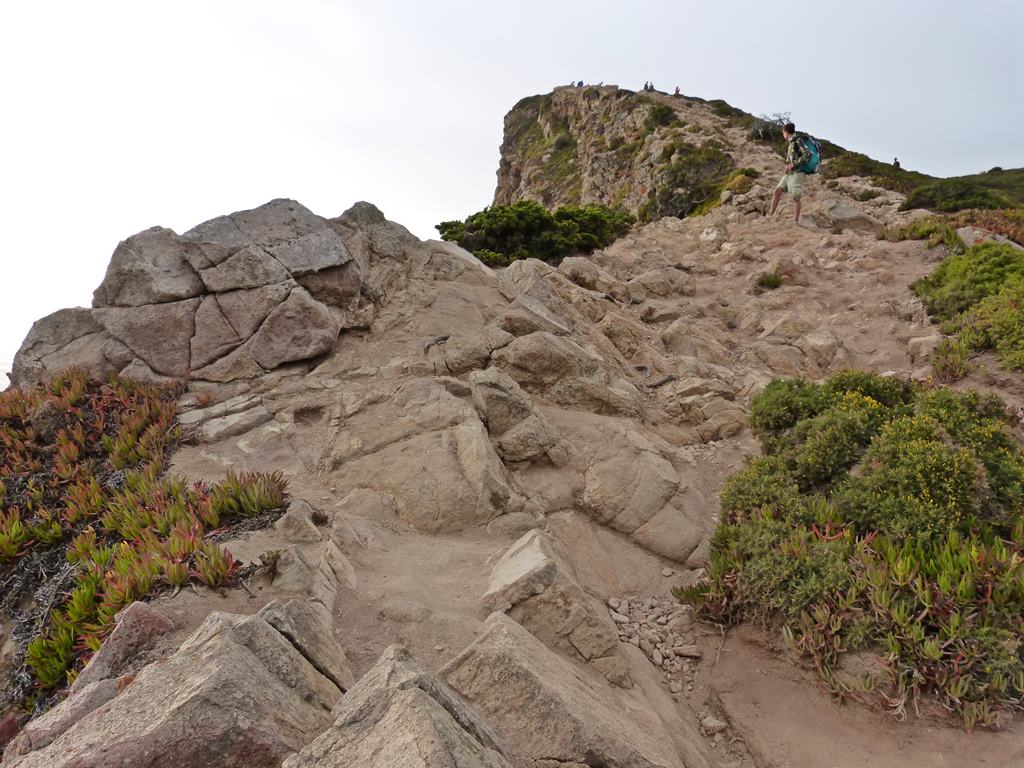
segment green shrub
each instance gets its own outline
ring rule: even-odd
[[[575,146],[575,141],[567,131],[563,131],[556,136],[553,142],[553,148],[557,151],[561,151]]]
[[[920,217],[903,227],[895,228],[886,228],[879,233],[878,238],[894,242],[906,240],[927,240],[929,249],[942,245],[956,252],[961,252],[966,248],[955,229],[947,220],[937,217]]]
[[[1024,283],[1017,282],[1009,284],[995,295],[987,296],[962,314],[951,319],[943,325],[943,329],[956,333],[956,338],[943,341],[936,353],[933,365],[936,375],[941,377],[947,371],[948,359],[959,359],[964,362],[947,373],[957,378],[966,374],[966,360],[971,352],[995,351],[1002,365],[1009,370],[1024,370]]]
[[[749,114],[737,108],[730,105],[722,99],[715,99],[707,102],[715,115],[722,117],[740,121],[751,122],[752,118]]]
[[[762,456],[751,460],[745,469],[739,471],[726,482],[720,496],[720,504],[726,519],[733,521],[750,519],[764,512],[769,512],[772,517],[781,518],[795,511],[800,499],[798,486],[788,469],[784,460],[773,456]]]
[[[882,192],[876,189],[866,189],[856,193],[855,199],[861,202],[866,202],[874,199],[880,196]]]
[[[970,347],[963,338],[947,338],[942,339],[933,352],[930,359],[933,375],[937,381],[947,383],[959,380],[968,374],[967,364],[970,353]]]
[[[932,273],[914,284],[914,290],[925,304],[930,314],[941,320],[948,320],[973,306],[986,297],[994,295],[1007,287],[1019,285],[1024,281],[1024,252],[1009,245],[990,242],[984,242],[967,249],[965,253],[951,256],[943,260]]]
[[[949,257],[941,262],[932,273],[914,284],[914,290],[921,297],[930,313],[942,322],[942,330],[956,337],[943,340],[932,356],[933,373],[939,380],[950,381],[963,377],[968,372],[967,361],[972,353],[994,350],[1003,366],[1012,370],[1024,370],[1024,252],[1010,245],[992,242],[985,242],[969,248],[965,253]]]
[[[924,540],[946,537],[951,530],[968,532],[978,511],[983,489],[981,482],[983,473],[969,448],[947,444],[938,424],[925,415],[899,417],[886,424],[863,457],[863,466],[835,490],[834,502],[843,519],[852,522],[859,532],[876,531],[901,540],[909,535]]]
[[[840,402],[851,393],[867,397],[888,408],[896,408],[909,405],[914,402],[916,394],[912,382],[896,376],[882,376],[872,372],[853,370],[844,370],[836,373],[820,385],[821,392],[825,402],[830,406]]]
[[[900,210],[924,208],[940,212],[954,212],[966,209],[995,209],[1012,207],[1013,203],[1010,199],[1001,193],[967,180],[954,178],[939,180],[919,186],[909,193]]]
[[[796,444],[792,454],[792,475],[804,491],[830,484],[839,474],[846,471],[857,462],[879,427],[888,410],[873,398],[854,392],[846,392],[839,401],[815,417],[802,420],[793,429],[792,439]]]
[[[653,218],[672,216],[682,218],[698,212],[702,205],[718,205],[720,193],[734,168],[734,163],[730,155],[719,149],[711,147],[698,147],[682,141],[676,141],[671,163],[662,170],[653,194],[651,214]]]
[[[493,206],[471,215],[464,221],[447,221],[436,225],[442,239],[456,242],[490,266],[505,266],[520,258],[536,258],[544,260],[556,260],[571,253],[588,252],[608,245],[629,230],[636,219],[623,210],[600,205],[564,206],[552,212],[536,201],[522,201],[506,206]]]
[[[824,151],[829,159],[822,164],[821,172],[824,179],[835,179],[852,176],[857,176],[868,179],[876,186],[909,194],[918,185],[933,178],[922,174],[909,171],[873,159],[861,153],[849,151],[827,142],[822,142]]]
[[[754,290],[755,294],[759,294],[769,290],[773,290],[781,287],[783,281],[781,275],[776,271],[759,274],[754,284]]]
[[[968,726],[994,724],[1000,710],[1019,710],[1024,702],[1024,627],[1019,618],[1024,599],[1024,455],[1014,419],[996,398],[850,371],[816,384],[796,379],[774,381],[752,401],[751,420],[766,452],[727,480],[721,494],[722,522],[714,536],[705,577],[693,587],[677,592],[706,618],[731,623],[746,620],[779,625],[791,647],[811,658],[831,690],[846,695],[855,692],[835,671],[841,656],[852,649],[873,649],[888,666],[888,675],[874,683],[898,716],[923,695],[935,696]]]
[[[669,125],[677,121],[677,116],[674,110],[669,106],[662,104],[656,104],[652,106],[645,124],[646,130],[649,132],[654,131],[656,128]]]
[[[793,427],[796,423],[819,413],[824,405],[819,386],[802,379],[776,379],[769,383],[763,391],[752,401],[750,411],[750,422],[753,429],[762,439],[780,433]]]

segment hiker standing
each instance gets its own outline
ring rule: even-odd
[[[789,193],[794,198],[795,214],[795,221],[799,224],[803,186],[806,175],[803,169],[812,156],[803,138],[797,136],[794,124],[790,122],[783,127],[783,135],[788,143],[786,173],[782,178],[774,191],[769,216],[774,215],[783,192]]]
[[[680,96],[681,95],[680,88],[679,86],[676,86],[674,91],[674,95],[676,96]]]
[[[898,158],[894,158],[893,163],[893,167],[897,169],[900,169],[900,164]]]

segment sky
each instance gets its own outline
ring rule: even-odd
[[[138,2],[50,0],[44,3],[0,2],[0,371],[5,371],[33,321],[64,306],[88,306],[117,242],[155,224],[183,232],[201,221],[281,197],[294,198],[322,216],[335,217],[358,200],[369,200],[421,238],[435,237],[434,223],[467,215],[491,203],[504,115],[518,99],[579,79],[638,89],[649,79],[659,90],[724,100],[753,114],[789,111],[800,129],[878,158],[899,157],[903,167],[943,176],[1024,166],[1024,4],[1018,0],[879,0],[772,3],[749,0],[655,2],[520,0],[514,3],[392,0],[187,0]]]

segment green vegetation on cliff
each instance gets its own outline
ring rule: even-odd
[[[564,206],[552,212],[538,202],[526,200],[506,206],[492,206],[473,214],[465,219],[442,222],[436,226],[443,240],[454,241],[490,266],[503,267],[520,258],[535,258],[551,262],[574,253],[588,253],[610,244],[630,229],[635,220],[628,212],[600,205]]]
[[[114,616],[129,604],[156,592],[198,582],[217,589],[234,583],[239,566],[229,552],[206,538],[208,533],[246,518],[258,517],[283,507],[285,482],[279,475],[233,474],[213,487],[163,475],[167,456],[182,435],[175,422],[177,391],[115,377],[104,383],[89,380],[84,373],[72,370],[54,378],[49,385],[0,393],[0,609],[15,622],[12,636],[25,663],[4,695],[4,704],[42,702],[56,689],[70,682],[114,626]]]
[[[720,149],[706,145],[699,147],[678,139],[665,151],[669,161],[657,177],[657,183],[648,206],[641,210],[640,219],[651,220],[666,216],[686,217],[708,203],[716,203],[724,184],[735,167],[735,163],[730,155]]]
[[[840,695],[865,695],[877,690],[898,716],[932,696],[969,726],[994,724],[1001,710],[1021,710],[1024,696],[1024,461],[1015,420],[995,398],[930,388],[867,373],[844,372],[820,384],[797,380],[775,380],[752,402],[751,421],[764,452],[726,482],[721,495],[722,516],[704,581],[679,593],[706,618],[727,623],[751,620],[780,625],[791,648],[811,659],[829,687]],[[856,651],[869,651],[884,661],[884,672],[857,679],[844,670],[843,659]]]

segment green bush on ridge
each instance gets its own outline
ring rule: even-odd
[[[722,522],[716,532],[704,580],[677,593],[707,619],[729,623],[747,620],[779,625],[791,646],[813,661],[824,681],[839,695],[860,695],[876,688],[898,715],[910,704],[932,698],[959,716],[967,727],[995,725],[999,711],[1024,709],[1024,458],[1013,418],[996,398],[926,386],[850,370],[817,385],[800,379],[774,380],[751,404],[751,422],[765,452],[727,480],[721,494]],[[866,681],[851,681],[840,672],[843,654],[867,647],[887,664],[884,674]]]
[[[563,206],[551,212],[538,202],[526,200],[509,205],[493,206],[473,214],[462,221],[456,220],[442,222],[436,226],[443,240],[454,241],[490,266],[501,267],[523,258],[535,258],[547,261],[555,261],[574,253],[588,253],[610,244],[629,230],[636,219],[624,210],[595,204],[580,206]]]

